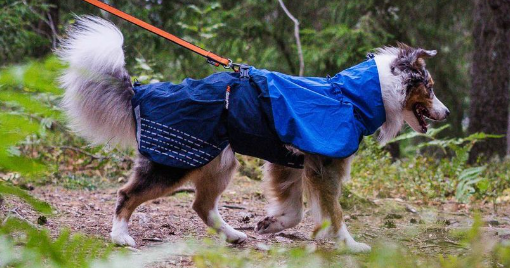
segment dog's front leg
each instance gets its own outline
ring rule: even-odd
[[[271,163],[265,163],[265,169],[264,180],[266,184],[266,194],[270,200],[268,211],[268,216],[258,223],[254,230],[259,234],[274,233],[296,226],[301,220],[303,216],[303,190],[302,186],[303,182],[303,171],[299,169],[290,168]]]
[[[368,252],[371,248],[366,244],[356,242],[349,233],[343,218],[343,214],[339,199],[341,192],[341,188],[342,180],[348,178],[350,171],[350,165],[352,157],[344,159],[331,159],[315,156],[307,156],[305,159],[305,183],[312,212],[316,224],[315,235],[317,239],[329,238],[333,238],[345,243],[346,247],[351,251],[356,252]],[[323,228],[323,223],[328,220],[331,224],[327,228]]]

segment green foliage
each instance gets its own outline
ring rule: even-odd
[[[367,52],[371,51],[375,47],[380,46],[388,40],[389,34],[383,29],[380,26],[370,14],[362,16],[359,20],[357,27],[353,27],[347,24],[338,24],[330,26],[320,30],[316,30],[312,28],[306,28],[301,31],[303,37],[305,56],[306,62],[313,65],[315,70],[307,70],[313,75],[323,75],[324,71],[333,74],[363,59]]]
[[[481,133],[475,133],[464,138],[442,139],[437,139],[436,136],[443,130],[449,127],[448,125],[443,126],[443,127],[433,130],[427,134],[421,134],[419,135],[430,139],[430,141],[420,143],[416,147],[420,149],[428,147],[435,147],[441,149],[446,155],[448,152],[453,152],[453,156],[450,158],[442,159],[440,163],[440,167],[446,177],[451,178],[457,182],[455,193],[455,198],[461,202],[467,202],[469,197],[475,193],[475,186],[480,183],[479,189],[483,192],[485,188],[480,182],[485,179],[481,176],[486,168],[485,166],[473,167],[467,167],[467,163],[470,151],[476,142],[490,138],[500,138],[503,136],[497,135],[492,135]],[[411,137],[406,134],[407,139]]]
[[[134,68],[136,71],[136,76],[133,78],[137,81],[138,81],[143,84],[147,84],[160,82],[163,78],[161,74],[154,71],[153,64],[148,63],[145,58],[136,58],[136,64]]]
[[[61,92],[56,85],[54,79],[61,66],[55,59],[51,58],[42,63],[36,62],[29,64],[7,68],[0,72],[0,170],[9,170],[22,173],[27,176],[34,176],[41,173],[44,169],[44,165],[36,161],[30,160],[24,156],[17,150],[15,146],[25,141],[28,136],[46,136],[46,131],[60,115],[56,108],[56,99],[53,94]]]
[[[37,23],[45,18],[40,15],[50,7],[41,0],[30,1],[28,5],[26,1],[10,0],[0,0],[0,21],[2,22],[0,28],[0,62],[13,61],[24,58],[28,54],[33,54],[33,50],[45,46],[51,45],[51,41],[37,33]]]
[[[60,116],[60,112],[55,108],[58,98],[53,94],[59,94],[60,90],[56,87],[54,79],[61,66],[53,57],[43,62],[35,62],[2,70],[0,76],[0,171],[9,172],[16,172],[25,177],[31,177],[35,178],[46,171],[46,167],[42,161],[32,159],[23,151],[23,146],[30,144],[30,140],[46,138],[52,134],[47,132]],[[79,235],[70,236],[68,231],[62,232],[58,238],[52,239],[47,230],[40,230],[23,220],[14,219],[8,213],[0,226],[0,267],[7,267],[85,267],[94,258],[106,255],[112,249],[103,242]],[[53,211],[49,204],[35,198],[29,193],[6,181],[0,180],[0,195],[5,196],[15,196],[26,202],[35,210],[42,213],[49,214]]]
[[[125,172],[131,165],[129,158],[130,151],[111,150],[107,147],[79,149],[87,146],[86,142],[68,131],[65,120],[59,107],[62,92],[57,83],[57,77],[63,66],[54,56],[42,61],[35,61],[25,64],[12,66],[0,70],[0,172],[19,172],[22,176],[9,181],[14,184],[23,184],[28,181],[39,183],[58,182],[67,187],[94,188],[93,182],[98,182],[98,171],[100,176],[109,176],[115,179],[126,176]],[[146,76],[154,80],[159,76],[149,68],[143,65],[141,60],[141,68],[147,69]],[[90,168],[86,173],[80,172],[83,165]]]
[[[2,112],[0,111],[0,169],[14,170],[22,173],[26,175],[32,175],[38,173],[43,169],[43,165],[18,154],[14,146],[25,139],[25,137],[38,131],[38,125],[31,120],[24,118],[24,117]]]
[[[55,77],[55,73],[58,69],[56,60],[49,60],[43,63],[36,63],[13,67],[0,71],[0,171],[18,172],[28,177],[34,177],[41,174],[45,169],[44,164],[37,160],[31,159],[22,153],[18,146],[27,141],[27,137],[34,136],[46,136],[45,129],[51,126],[52,118],[58,117],[58,112],[52,109],[46,104],[42,104],[41,100],[48,99],[50,94],[58,91],[51,78]],[[4,181],[0,181],[0,194],[15,195],[25,201],[38,211],[45,213],[51,213],[51,208],[47,203],[39,201],[24,191]]]
[[[89,267],[92,261],[99,258],[104,258],[112,252],[112,246],[100,240],[80,235],[70,235],[70,231],[62,231],[58,237],[53,239],[47,230],[40,230],[24,221],[13,218],[8,218],[0,227],[0,267]]]
[[[25,191],[17,187],[5,184],[6,183],[0,183],[0,194],[4,194],[17,196],[18,197],[26,202],[30,205],[37,211],[48,214],[52,212],[51,206],[47,203],[39,200],[33,197]]]
[[[99,167],[115,169],[111,176],[118,172],[118,164],[111,167],[109,163],[117,161],[121,166],[125,161],[124,154],[96,148],[88,151],[68,146],[54,146],[63,143],[85,145],[85,142],[68,133],[66,128],[61,126],[65,123],[58,107],[61,91],[56,84],[56,78],[63,66],[54,58],[49,58],[45,61],[29,63],[0,70],[0,193],[2,197],[15,196],[27,203],[36,211],[46,214],[53,213],[50,205],[33,197],[30,193],[20,189],[17,185],[23,185],[24,181],[29,179],[38,183],[47,182],[52,176],[65,186],[71,188],[93,188],[91,176],[74,174],[70,176],[60,173],[59,157],[66,154],[66,148],[78,154],[75,158],[84,165],[97,160]],[[88,267],[92,261],[109,255],[113,247],[101,240],[80,235],[71,236],[69,231],[61,231],[58,237],[52,238],[47,230],[36,228],[27,221],[14,218],[8,211],[0,226],[0,267]],[[2,172],[19,175],[5,176]],[[91,158],[83,162],[82,156]],[[53,171],[53,163],[57,163],[57,167]],[[115,160],[109,160],[110,156]]]
[[[354,163],[352,176],[354,180],[353,185],[357,192],[380,197],[399,196],[415,199],[422,199],[426,200],[454,197],[460,202],[468,202],[473,195],[480,197],[490,188],[486,174],[487,170],[486,166],[470,167],[467,163],[469,152],[476,142],[488,138],[500,138],[500,136],[477,133],[464,138],[437,138],[441,131],[445,130],[449,126],[444,126],[437,129],[432,129],[426,134],[411,132],[400,135],[390,142],[400,141],[400,142],[419,137],[426,140],[416,144],[407,145],[408,151],[410,155],[406,158],[392,162],[391,156],[370,137],[366,139]]]
[[[463,202],[467,202],[469,197],[475,193],[475,188],[476,184],[485,179],[480,176],[485,170],[486,168],[485,166],[481,166],[477,167],[467,168],[462,170],[458,177],[458,183],[456,189],[455,196],[458,201]],[[487,190],[485,188],[479,187],[481,191]]]
[[[240,167],[238,171],[239,175],[241,176],[245,176],[251,179],[256,180],[262,180],[262,171],[264,162],[265,161],[260,159],[252,157],[240,155],[236,155],[240,163]]]

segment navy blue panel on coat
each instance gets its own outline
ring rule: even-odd
[[[137,139],[140,153],[157,163],[180,168],[191,168],[200,167],[210,162],[228,145],[228,139],[225,121],[227,115],[224,109],[226,81],[230,81],[233,74],[224,72],[215,75],[203,80],[185,79],[181,84],[163,83],[152,84],[135,87],[135,95],[132,100],[132,105],[134,110],[137,127]]]
[[[369,60],[343,71],[332,78],[297,77],[250,67],[249,78],[240,78],[239,73],[217,73],[201,80],[185,79],[181,84],[159,83],[135,87],[135,95],[132,100],[137,127],[137,138],[140,152],[155,162],[179,168],[195,168],[210,163],[229,143],[235,152],[261,158],[271,162],[291,167],[302,168],[304,156],[293,154],[286,146],[287,144],[306,152],[336,158],[343,158],[351,155],[357,150],[363,135],[370,135],[385,122],[385,115],[377,68],[374,60]]]
[[[303,167],[304,155],[297,155],[288,150],[283,142],[279,138],[275,128],[271,104],[267,88],[260,87],[251,79],[241,78],[239,84],[231,88],[228,103],[228,127],[229,139],[231,146],[235,152],[242,154],[261,158],[270,162],[290,167],[299,168]]]

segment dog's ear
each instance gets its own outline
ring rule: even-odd
[[[420,72],[426,67],[424,59],[432,57],[437,54],[437,50],[427,50],[420,48],[414,48],[407,45],[403,43],[398,43],[399,53],[397,58],[392,67],[393,72],[397,69],[401,72],[408,72],[412,70]]]
[[[427,50],[420,48],[418,48],[414,53],[414,62],[411,64],[418,70],[420,70],[426,68],[424,59],[429,58],[434,56],[438,53],[437,52],[436,50]]]
[[[417,58],[421,58],[425,59],[427,58],[434,57],[437,53],[437,51],[435,50],[427,50],[419,48],[416,53],[417,53]]]

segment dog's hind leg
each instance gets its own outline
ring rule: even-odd
[[[196,189],[196,195],[193,208],[206,225],[225,235],[228,242],[235,243],[240,243],[246,241],[247,235],[234,229],[224,221],[218,211],[218,204],[221,193],[226,189],[237,168],[238,163],[232,150],[228,146],[221,154],[221,155],[205,166],[193,172],[190,179],[194,182]]]
[[[307,196],[311,206],[312,214],[316,223],[316,228],[313,234],[318,238],[333,238],[345,243],[346,247],[353,252],[365,252],[370,251],[370,246],[363,243],[356,242],[349,233],[343,218],[343,213],[339,202],[339,198],[341,193],[342,180],[349,177],[351,157],[344,159],[329,159],[316,156],[307,156],[305,159],[305,183],[307,191]],[[324,221],[329,221],[331,225],[327,228],[323,228]]]
[[[173,168],[152,162],[143,156],[139,155],[137,159],[134,171],[129,181],[117,192],[117,204],[111,233],[110,234],[113,242],[120,245],[124,245],[135,246],[135,242],[128,232],[128,222],[134,210],[141,204],[149,200],[154,199],[169,193],[186,181],[190,176],[193,171],[182,169]]]
[[[266,162],[265,169],[266,193],[270,199],[270,204],[268,208],[268,216],[257,224],[255,231],[260,234],[269,233],[274,233],[296,226],[301,220],[303,216],[303,170],[286,167]]]

